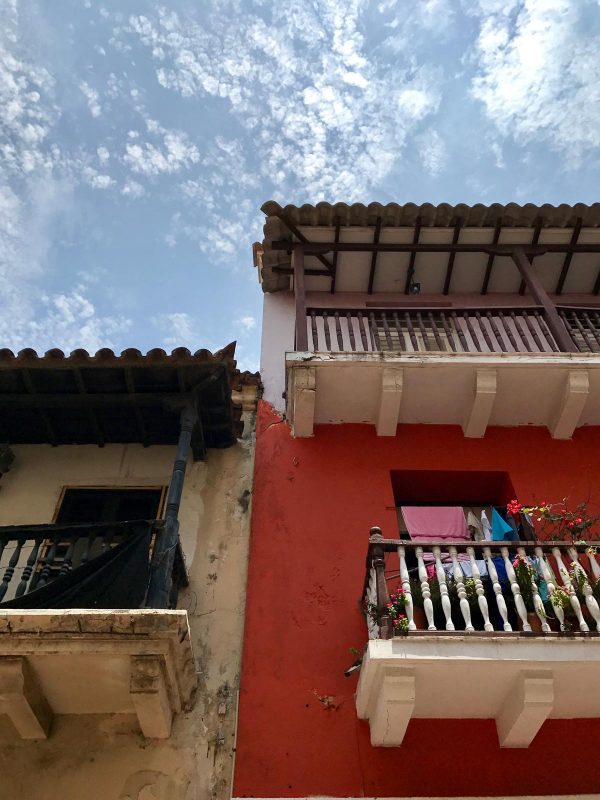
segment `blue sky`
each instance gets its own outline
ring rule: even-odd
[[[282,203],[351,202],[596,202],[600,175],[600,3],[596,0],[175,0],[164,4],[142,0],[0,0],[3,28],[0,37],[0,239],[1,345],[15,349],[84,348],[219,347],[236,338],[240,367],[257,369],[262,295],[252,266],[251,245],[262,233],[261,203],[272,197]]]

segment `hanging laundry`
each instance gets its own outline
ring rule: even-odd
[[[484,540],[492,540],[492,527],[485,510],[482,510],[481,515],[481,522]]]
[[[477,518],[473,511],[469,509],[467,516],[467,525],[472,535],[474,541],[481,541],[483,538],[482,524]]]
[[[497,541],[512,541],[515,535],[513,529],[501,516],[494,507],[492,510],[492,540]]]
[[[470,539],[466,521],[462,507],[458,506],[438,506],[434,507],[420,506],[402,506],[401,510],[408,532],[413,540],[435,540],[444,539],[461,541]]]

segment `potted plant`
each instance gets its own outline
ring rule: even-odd
[[[527,613],[527,619],[533,633],[542,633],[542,622],[535,610],[533,598],[534,598],[534,586],[539,586],[539,580],[537,571],[528,557],[519,554],[515,558],[512,563],[521,596],[525,605]]]

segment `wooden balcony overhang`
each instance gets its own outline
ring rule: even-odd
[[[482,438],[488,426],[513,427],[527,425],[546,427],[555,439],[569,439],[577,427],[600,425],[600,357],[597,353],[381,352],[307,352],[286,354],[286,413],[296,437],[312,436],[315,424],[364,423],[374,425],[380,436],[394,436],[399,424],[460,425],[467,437]]]
[[[14,444],[97,444],[138,442],[147,445],[177,443],[181,408],[191,399],[198,408],[198,418],[192,442],[195,458],[202,457],[206,448],[230,446],[241,432],[240,421],[241,407],[232,404],[231,393],[247,383],[258,383],[258,376],[237,372],[235,365],[235,342],[217,353],[201,350],[194,354],[181,347],[169,354],[159,349],[153,350],[144,355],[133,349],[126,350],[120,356],[106,349],[92,355],[81,349],[67,355],[54,349],[41,356],[27,348],[16,355],[8,350],[0,350],[0,440]]]
[[[25,739],[42,739],[51,735],[53,718],[57,715],[112,714],[137,715],[142,732],[147,738],[165,738],[170,735],[172,718],[191,704],[197,683],[187,613],[179,610],[53,610],[44,611],[0,610],[0,711],[9,717],[18,735]]]

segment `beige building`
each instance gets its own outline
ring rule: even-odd
[[[102,800],[189,800],[230,797],[241,651],[252,480],[257,377],[236,371],[233,345],[217,353],[155,350],[143,356],[137,351],[87,353],[79,350],[67,357],[55,350],[41,357],[30,351],[0,353],[0,443],[0,535],[0,797],[45,800],[92,798]]]

